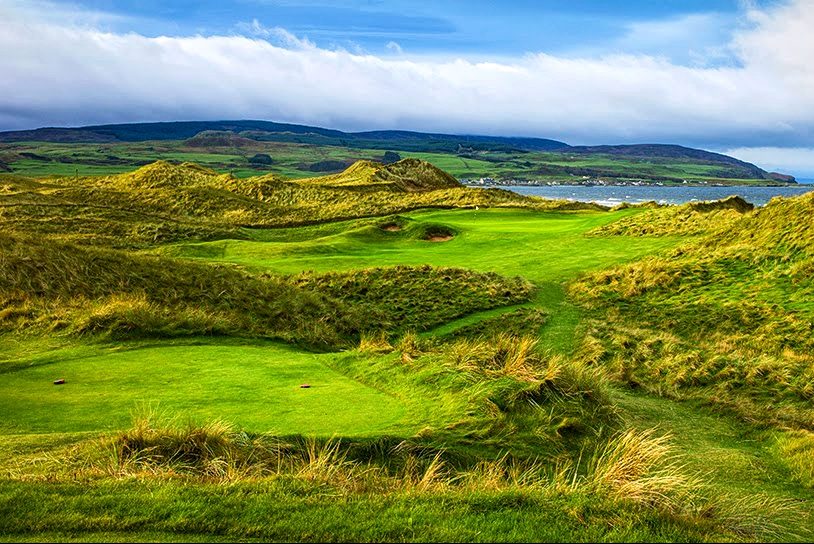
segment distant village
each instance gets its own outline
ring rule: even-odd
[[[581,178],[564,181],[557,180],[511,179],[484,177],[476,179],[462,179],[458,180],[464,185],[477,187],[488,186],[608,186],[666,186],[679,185],[725,186],[725,184],[717,183],[711,183],[702,180],[660,181],[646,181],[638,179],[611,179],[593,178],[589,176],[582,176]]]

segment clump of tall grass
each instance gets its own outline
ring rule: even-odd
[[[628,430],[611,441],[592,458],[589,464],[586,476],[581,480],[580,484],[618,499],[648,505],[658,505],[663,509],[672,510],[678,507],[677,500],[697,488],[698,483],[687,477],[676,460],[670,442],[671,438],[667,435],[657,436],[651,431],[640,432],[633,430]]]
[[[374,354],[390,353],[394,350],[394,346],[390,342],[385,331],[377,331],[379,332],[362,333],[360,338],[358,350],[363,353]]]
[[[491,337],[481,337],[473,339],[465,338],[453,342],[445,346],[445,353],[450,363],[459,369],[469,372],[511,377],[523,381],[534,381],[542,369],[542,360],[537,350],[538,342],[533,336],[518,336],[502,333]]]
[[[133,426],[126,431],[110,439],[103,439],[104,445],[109,448],[108,470],[115,475],[125,475],[137,473],[162,473],[196,474],[204,477],[228,480],[261,475],[268,472],[268,467],[264,461],[278,453],[282,445],[272,442],[254,440],[245,433],[239,432],[230,424],[220,421],[215,421],[200,425],[160,420],[155,413],[146,413],[135,418]]]
[[[423,345],[424,343],[418,335],[413,331],[408,331],[396,342],[395,347],[401,354],[401,361],[408,364],[413,362],[418,357],[427,350],[427,347]]]
[[[241,326],[224,313],[185,306],[169,308],[149,301],[144,293],[124,293],[89,302],[79,308],[73,321],[72,330],[79,334],[103,334],[115,337],[132,336],[146,336],[223,335],[235,332]]]
[[[799,430],[797,431],[786,431],[777,437],[775,448],[779,453],[780,457],[787,466],[795,479],[807,487],[814,488],[814,432]]]
[[[501,333],[491,337],[462,338],[445,345],[443,349],[444,356],[450,365],[460,370],[489,377],[504,377],[535,386],[533,390],[549,390],[559,395],[589,398],[609,406],[609,384],[601,368],[593,366],[580,359],[548,354],[541,349],[536,338],[528,335],[518,336],[506,333]]]

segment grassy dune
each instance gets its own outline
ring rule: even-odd
[[[386,166],[370,163],[351,166],[344,174],[316,180],[286,180],[271,174],[242,179],[189,163],[174,165],[164,161],[155,162],[132,172],[111,176],[33,180],[16,176],[5,176],[0,179],[0,227],[9,230],[30,232],[86,244],[131,247],[185,240],[205,240],[241,237],[240,227],[278,227],[321,223],[361,217],[377,216],[424,208],[520,207],[536,209],[598,208],[565,201],[548,201],[500,190],[465,189],[446,174],[424,162],[408,159]]]
[[[269,176],[241,179],[192,165],[158,163],[120,176],[54,180],[7,179],[0,199],[0,539],[91,540],[606,540],[667,541],[811,539],[811,402],[811,197],[788,199],[755,211],[738,201],[680,207],[605,210],[456,187],[445,174],[417,161],[401,161],[389,168],[363,162],[341,174],[295,182]],[[144,235],[159,225],[163,236]]]
[[[778,423],[811,429],[814,416],[810,402],[814,393],[814,361],[811,357],[814,308],[812,302],[812,233],[810,219],[814,204],[810,194],[792,199],[776,199],[762,209],[734,215],[727,221],[713,221],[706,228],[706,235],[663,256],[643,260],[589,276],[572,287],[573,293],[603,316],[591,325],[585,348],[623,380],[665,395],[703,398],[728,409],[749,421]]]

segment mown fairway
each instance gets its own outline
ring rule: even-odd
[[[402,264],[463,267],[509,275],[521,275],[536,283],[561,282],[583,272],[632,259],[675,244],[676,238],[632,238],[602,239],[583,236],[587,231],[639,211],[626,210],[610,213],[537,212],[493,209],[419,212],[403,215],[416,222],[449,227],[456,232],[455,238],[446,242],[431,242],[406,236],[405,231],[389,232],[368,225],[360,227],[353,221],[314,227],[255,231],[250,234],[256,241],[222,241],[176,247],[177,255],[230,262],[287,274],[308,270],[329,271]]]
[[[336,355],[313,353],[276,343],[205,340],[201,342],[173,341],[120,344],[112,347],[84,346],[20,358],[0,383],[0,408],[6,416],[0,425],[12,432],[68,432],[122,429],[129,425],[134,412],[147,407],[195,421],[224,420],[252,431],[286,434],[361,436],[380,432],[413,433],[429,422],[417,420],[407,405],[432,405],[429,399],[370,388],[329,368]],[[327,225],[331,235],[310,227],[253,232],[258,241],[225,241],[176,247],[171,251],[186,255],[200,255],[284,274],[308,270],[328,271],[403,264],[461,267],[527,277],[540,288],[533,303],[551,314],[546,331],[554,349],[568,348],[577,318],[576,309],[564,303],[560,283],[584,271],[619,263],[673,244],[672,239],[601,239],[582,236],[584,232],[632,212],[608,214],[537,213],[514,210],[459,211],[420,212],[408,216],[416,222],[449,226],[458,234],[446,243],[406,238],[402,232],[386,232],[374,227],[357,227],[353,221]],[[444,332],[506,311],[505,307],[469,315],[441,328]],[[68,380],[65,386],[51,385],[58,377]],[[302,390],[303,382],[314,387]]]
[[[72,432],[123,429],[130,425],[135,414],[148,409],[195,421],[223,420],[253,431],[279,434],[334,435],[359,436],[388,431],[416,430],[404,421],[407,409],[397,399],[346,377],[327,367],[322,361],[333,356],[306,353],[276,343],[252,343],[245,345],[210,340],[203,343],[167,342],[160,344],[95,347],[51,352],[33,359],[31,368],[23,368],[5,375],[0,391],[0,410],[5,415],[1,424],[4,431],[17,433]],[[54,386],[51,382],[59,377],[67,380],[66,386]]]

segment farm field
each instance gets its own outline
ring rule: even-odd
[[[340,171],[358,160],[382,160],[384,151],[380,148],[364,148],[304,143],[242,140],[240,145],[221,143],[202,146],[191,144],[187,141],[159,140],[143,142],[100,143],[72,143],[28,142],[0,143],[0,170],[24,176],[86,176],[124,173],[159,159],[178,162],[191,162],[240,177],[271,173],[293,179],[306,178],[322,173]],[[730,185],[784,185],[775,180],[747,178],[745,173],[714,162],[657,156],[645,157],[603,154],[536,151],[480,151],[468,153],[456,153],[445,151],[422,151],[393,147],[399,157],[424,160],[460,179],[476,180],[480,178],[535,180],[539,182],[581,183],[588,179],[598,179],[681,184],[683,180]],[[250,164],[249,159],[258,154],[266,154],[272,159],[270,164]]]
[[[250,178],[246,184],[196,168],[160,165],[121,177],[53,180],[11,179],[0,197],[0,293],[4,304],[0,314],[0,540],[554,540],[605,541],[804,540],[812,538],[812,369],[809,349],[812,232],[804,222],[813,202],[810,194],[757,209],[735,200],[678,207],[585,207],[449,186],[448,179],[417,160],[389,168],[362,165],[341,176],[284,182]],[[78,201],[110,206],[81,232],[72,227]],[[144,236],[138,227],[158,220],[165,238]],[[331,202],[320,217],[307,217],[312,201]],[[779,274],[790,279],[777,287],[769,279]]]

